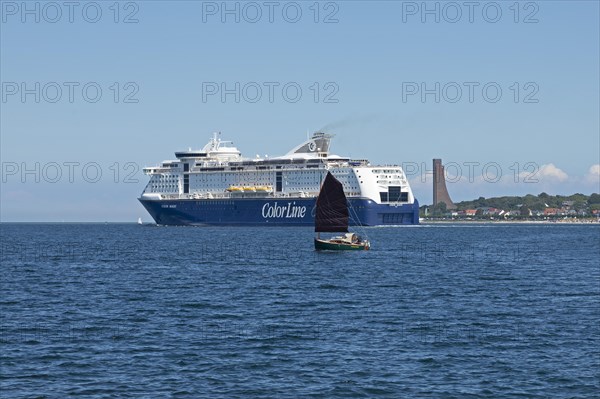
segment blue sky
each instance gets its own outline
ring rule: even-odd
[[[2,190],[1,221],[132,221],[140,217],[150,220],[136,199],[148,181],[140,169],[173,157],[174,150],[203,146],[214,130],[236,143],[244,155],[280,155],[304,139],[307,133],[324,127],[335,136],[333,153],[369,159],[374,163],[405,164],[414,171],[409,177],[420,203],[431,203],[431,179],[426,173],[434,156],[461,167],[461,175],[447,185],[455,201],[499,195],[591,193],[600,191],[599,60],[599,3],[595,1],[475,2],[471,10],[461,2],[427,2],[428,14],[423,2],[361,1],[318,2],[228,2],[226,7],[234,13],[223,13],[223,2],[168,1],[108,2],[77,2],[71,10],[61,2],[21,2],[2,1],[0,34]],[[233,92],[221,98],[221,86],[234,92],[239,83],[238,103]],[[470,177],[467,165],[474,165]]]

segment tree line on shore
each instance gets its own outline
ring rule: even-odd
[[[421,216],[436,217],[455,216],[470,216],[481,217],[495,215],[502,211],[502,215],[509,216],[533,217],[542,215],[550,209],[556,209],[557,213],[550,216],[565,216],[565,215],[590,217],[600,212],[600,194],[596,193],[589,195],[578,193],[569,196],[557,195],[551,195],[543,192],[536,196],[531,194],[524,196],[508,196],[487,198],[481,197],[475,200],[458,202],[455,210],[449,211],[445,203],[441,203],[434,207],[430,205],[421,206],[420,212]],[[472,214],[474,209],[476,213]]]

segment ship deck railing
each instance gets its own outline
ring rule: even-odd
[[[211,192],[207,193],[176,194],[161,194],[161,199],[166,200],[192,200],[215,199],[240,199],[244,198],[249,199],[256,199],[271,198],[275,199],[282,198],[309,198],[318,196],[318,192],[297,192],[283,193],[261,192],[232,192],[214,193]]]

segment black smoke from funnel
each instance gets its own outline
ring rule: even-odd
[[[340,129],[348,127],[355,127],[368,124],[376,119],[376,115],[368,115],[366,116],[361,116],[347,117],[339,121],[331,122],[318,129],[317,132],[322,132],[326,133]]]

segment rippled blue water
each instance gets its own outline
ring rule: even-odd
[[[106,224],[1,224],[0,346],[0,394],[3,398],[76,396],[95,398],[121,397],[242,398],[352,397],[435,398],[598,398],[600,387],[600,225],[447,225],[367,229],[374,249],[364,252],[315,253],[310,228],[186,228]]]

